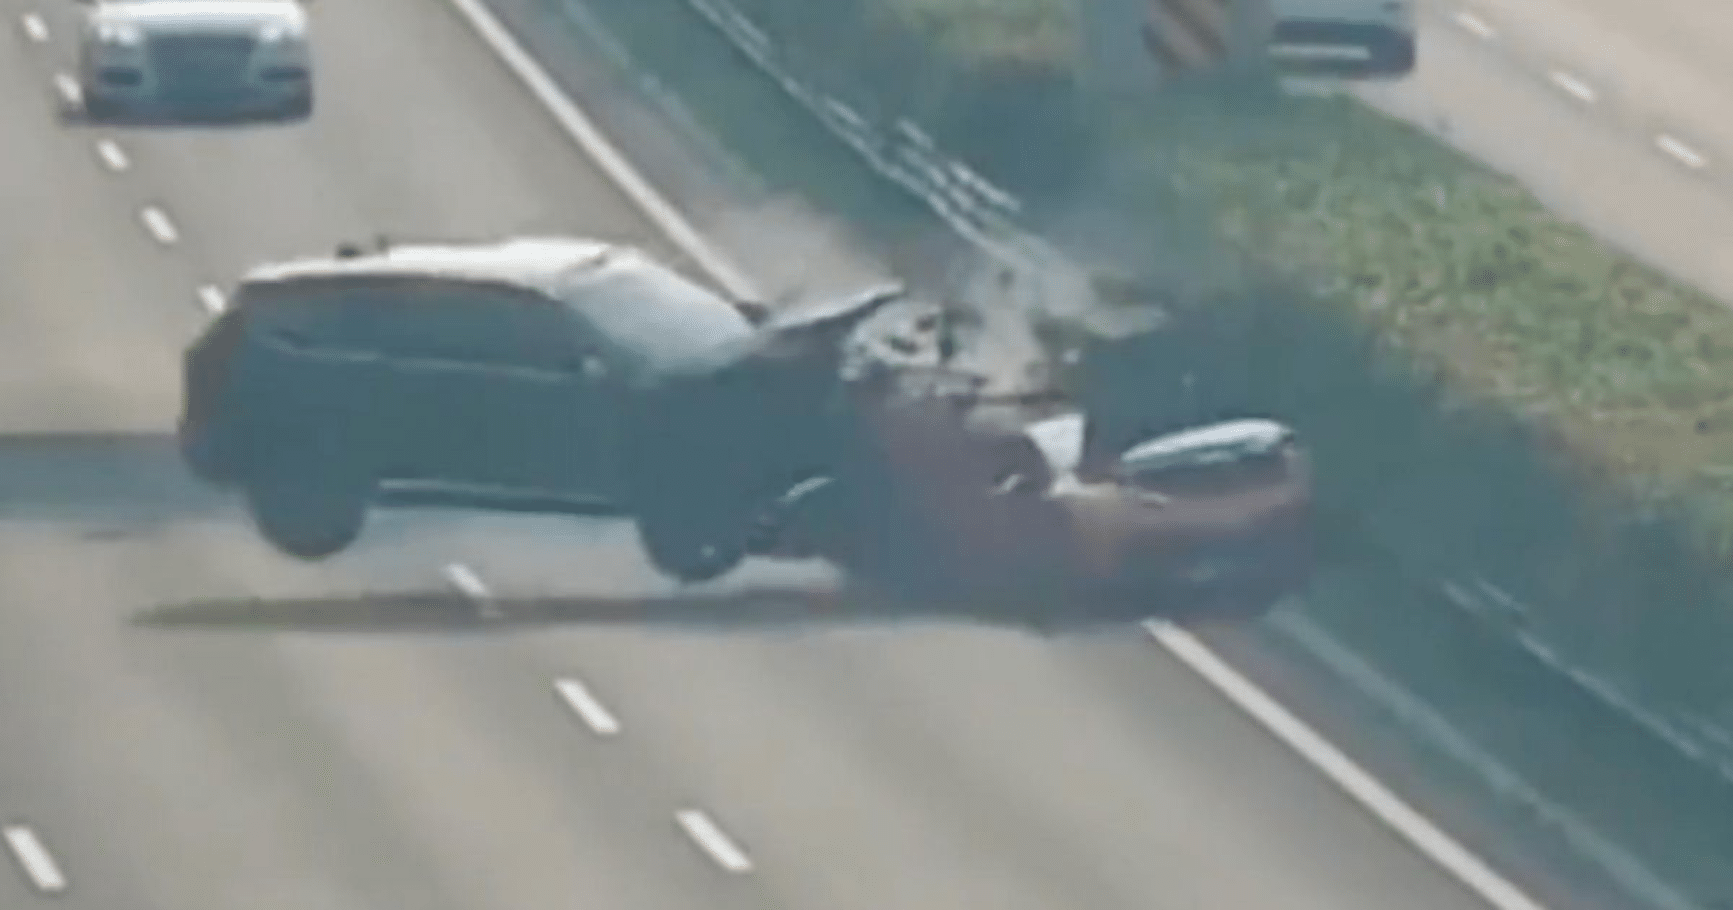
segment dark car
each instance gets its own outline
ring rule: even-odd
[[[678,511],[665,505],[674,486],[653,473],[667,466],[744,491],[764,486],[751,478],[771,440],[748,440],[732,463],[690,443],[731,425],[744,429],[762,408],[733,389],[754,384],[744,365],[779,349],[779,340],[804,337],[798,319],[761,326],[764,309],[728,301],[634,248],[589,239],[530,238],[491,243],[390,245],[256,268],[241,279],[227,308],[191,345],[184,358],[185,400],[179,430],[183,456],[195,474],[210,482],[242,487],[259,531],[282,551],[308,560],[330,556],[354,543],[378,494],[389,488],[436,489],[481,507],[530,501],[580,508],[603,504],[648,511],[639,524],[660,569],[689,580],[720,574],[738,561],[745,527],[724,527],[744,506],[723,515],[703,512],[703,496],[688,496]],[[643,417],[676,397],[688,403],[678,411]],[[705,470],[689,468],[701,453]]]

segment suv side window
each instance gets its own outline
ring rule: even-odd
[[[541,299],[530,292],[455,281],[386,278],[382,279],[314,279],[248,289],[249,309],[262,314],[253,328],[271,343],[339,355],[356,354],[484,366],[544,370],[569,370],[594,349],[583,326],[555,301]]]
[[[366,288],[349,281],[340,282],[322,279],[309,279],[289,282],[247,286],[238,290],[235,309],[248,314],[249,333],[272,345],[342,354],[372,353],[366,333],[356,329],[366,321],[363,310],[373,297]]]
[[[482,366],[556,371],[570,368],[586,351],[577,325],[559,305],[528,292],[471,283],[421,279],[399,282],[388,292],[394,299],[366,308],[373,319],[369,332],[374,348],[386,356],[443,361]]]

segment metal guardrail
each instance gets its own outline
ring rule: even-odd
[[[1526,625],[1533,609],[1486,579],[1477,576],[1462,582],[1446,581],[1439,586],[1447,601],[1484,624],[1498,628],[1534,660],[1567,679],[1608,708],[1625,717],[1687,759],[1709,768],[1733,784],[1733,733],[1723,725],[1699,716],[1660,710],[1650,706],[1607,679],[1578,666]]]
[[[887,127],[871,122],[840,99],[812,87],[785,68],[775,41],[727,0],[686,0],[688,6],[718,29],[742,53],[754,62],[759,70],[836,137],[852,148],[878,173],[904,188],[929,207],[942,221],[984,253],[1012,268],[1026,264],[1007,247],[1046,246],[1014,226],[1023,205],[1014,195],[997,186],[964,163],[941,152],[933,138],[914,122],[900,118]],[[1046,247],[1044,252],[1057,257],[1057,251]]]

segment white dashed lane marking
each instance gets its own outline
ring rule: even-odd
[[[95,147],[98,155],[102,162],[109,170],[118,172],[127,170],[130,164],[129,160],[124,151],[117,143],[108,139],[98,140]]]
[[[619,733],[620,725],[617,719],[583,683],[575,679],[566,678],[557,680],[554,685],[557,693],[570,710],[595,733],[601,736],[611,736]]]
[[[139,218],[147,232],[158,242],[164,245],[171,245],[177,242],[179,238],[178,231],[169,216],[158,206],[147,206],[140,211]]]
[[[56,73],[53,78],[54,85],[61,98],[67,105],[76,107],[82,104],[82,91],[78,81],[68,74],[64,73]]]
[[[216,315],[222,313],[227,307],[225,296],[219,288],[213,285],[204,285],[198,288],[196,292],[200,307],[209,314]]]
[[[476,606],[478,614],[483,618],[494,619],[502,616],[491,592],[474,571],[464,563],[450,563],[443,570],[447,580],[455,589]]]
[[[1673,136],[1662,134],[1655,139],[1655,145],[1663,152],[1688,167],[1699,170],[1707,165],[1707,160],[1693,148]]]
[[[14,824],[3,828],[4,838],[15,859],[34,888],[43,893],[57,893],[65,890],[68,884],[66,877],[51,854],[33,830],[27,826]]]
[[[1591,86],[1569,73],[1556,71],[1549,74],[1550,81],[1564,91],[1585,103],[1594,103],[1597,98],[1597,94]]]
[[[739,846],[705,813],[696,809],[685,809],[676,813],[675,817],[679,826],[709,858],[725,871],[736,874],[749,872],[753,868],[751,860]]]
[[[33,43],[45,43],[50,36],[45,22],[40,15],[33,13],[28,13],[22,16],[21,22],[24,33]]]
[[[1481,39],[1491,39],[1496,33],[1492,26],[1478,15],[1468,11],[1461,11],[1455,15],[1455,21],[1463,28]]]

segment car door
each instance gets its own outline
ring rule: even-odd
[[[402,288],[405,311],[393,322],[391,346],[399,368],[416,376],[417,400],[404,405],[429,417],[416,422],[425,430],[423,462],[433,467],[426,479],[514,494],[594,497],[607,491],[606,434],[599,428],[603,385],[607,372],[557,304],[530,291],[495,284],[424,278]]]
[[[344,394],[367,400],[366,417],[356,429],[368,437],[366,443],[380,479],[462,485],[497,483],[497,467],[486,450],[498,428],[494,400],[498,387],[476,351],[483,343],[477,307],[445,282],[412,277],[376,276],[345,289],[328,328],[364,371]]]
[[[600,343],[595,330],[560,302],[526,290],[496,290],[489,306],[498,318],[491,326],[502,349],[510,352],[510,364],[501,364],[502,378],[508,384],[510,401],[501,403],[502,435],[519,441],[508,462],[515,473],[512,484],[529,491],[543,491],[574,499],[619,503],[623,470],[618,457],[621,373],[610,351]]]

